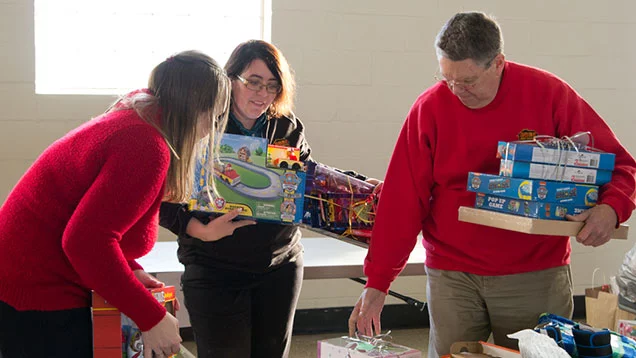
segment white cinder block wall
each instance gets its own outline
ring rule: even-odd
[[[506,55],[509,59],[545,68],[567,80],[588,100],[607,121],[630,152],[636,153],[634,107],[630,105],[636,97],[636,50],[633,45],[636,23],[632,15],[636,10],[636,3],[630,0],[582,1],[456,0],[404,0],[391,2],[383,0],[273,0],[272,41],[283,50],[295,71],[298,81],[297,114],[305,121],[315,158],[331,165],[354,169],[377,178],[383,177],[400,126],[410,106],[418,94],[432,83],[437,64],[432,42],[440,27],[453,13],[463,10],[482,10],[496,15],[504,31]],[[34,39],[33,2],[25,0],[0,0],[0,202],[4,200],[14,184],[42,150],[58,137],[106,108],[113,98],[105,96],[46,96],[34,94]],[[629,241],[613,241],[600,248],[585,248],[573,242],[572,264],[576,294],[582,294],[585,287],[592,283],[592,271],[598,267],[608,276],[616,273],[625,252],[633,245],[634,232]],[[353,305],[362,287],[347,280],[318,280],[304,282],[300,308],[312,308]],[[392,288],[402,293],[425,300],[425,277],[399,278]],[[171,235],[163,231],[161,240],[172,240]]]

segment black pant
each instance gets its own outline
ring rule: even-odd
[[[52,358],[63,357],[92,357],[92,325],[90,307],[55,311],[18,311],[4,302],[0,301],[0,358],[35,358],[48,357]]]
[[[293,320],[303,278],[303,264],[301,255],[296,262],[287,263],[274,271],[262,274],[254,274],[228,270],[208,268],[197,265],[186,265],[182,280],[184,297],[196,341],[198,357],[230,358],[250,358],[264,357],[269,358],[288,357],[293,325]]]

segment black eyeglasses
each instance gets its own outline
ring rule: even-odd
[[[252,79],[246,79],[242,77],[237,75],[237,79],[241,81],[247,89],[257,92],[264,88],[265,88],[267,92],[273,94],[277,94],[282,91],[282,87],[279,83],[267,84],[263,84],[260,80]]]

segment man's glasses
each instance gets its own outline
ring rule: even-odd
[[[464,91],[469,91],[475,88],[477,85],[481,76],[474,80],[464,81],[460,81],[448,80],[440,74],[441,75],[435,75],[434,78],[437,81],[441,81],[445,82],[449,89],[452,90],[456,89],[460,89]]]
[[[452,90],[456,89],[460,89],[464,91],[469,91],[473,89],[478,85],[479,81],[483,78],[485,74],[492,66],[494,58],[488,62],[484,70],[478,77],[468,80],[464,81],[460,81],[448,80],[438,71],[434,77],[435,81],[441,81],[445,82],[449,89]]]
[[[250,79],[246,79],[242,77],[237,75],[236,77],[244,84],[247,89],[257,92],[264,88],[265,88],[267,92],[273,94],[277,94],[281,92],[282,88],[281,84],[263,84],[260,80]]]

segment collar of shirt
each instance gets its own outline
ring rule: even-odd
[[[245,128],[241,122],[235,117],[233,113],[230,112],[229,119],[237,126],[240,131],[242,135],[256,137],[264,137],[264,131],[265,125],[267,121],[267,114],[265,113],[260,116],[256,121],[253,127],[249,129]]]

